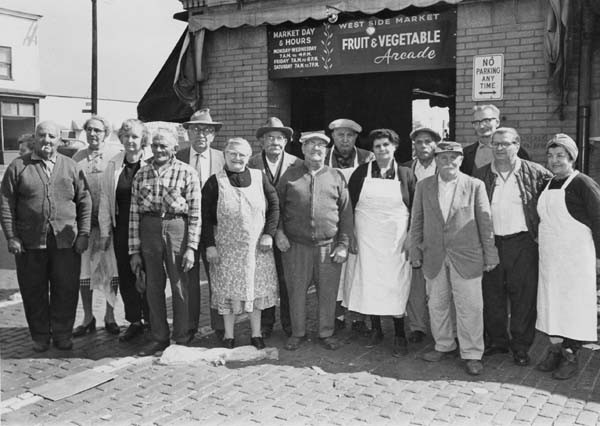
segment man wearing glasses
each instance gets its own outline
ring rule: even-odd
[[[477,105],[473,107],[473,117],[472,124],[479,141],[464,148],[464,156],[460,171],[471,176],[476,169],[480,168],[492,162],[493,158],[491,143],[491,138],[493,133],[498,127],[500,123],[500,112],[498,108],[492,104],[486,105]],[[528,153],[520,146],[517,156],[526,160],[530,160]]]
[[[281,120],[276,117],[269,117],[264,125],[257,130],[256,137],[261,143],[263,148],[261,152],[251,157],[247,167],[262,170],[270,183],[276,187],[282,175],[291,167],[301,166],[303,163],[299,158],[284,151],[285,147],[292,137],[293,131],[290,127],[284,126]],[[281,326],[287,336],[291,336],[291,323],[288,296],[280,250],[274,246],[274,255],[279,284],[280,310],[280,318]],[[268,339],[272,332],[275,321],[275,306],[262,310],[261,322],[263,338]]]
[[[306,296],[309,285],[314,282],[317,288],[318,306],[318,323],[320,343],[327,349],[334,350],[340,348],[340,342],[333,336],[336,301],[342,263],[346,261],[348,253],[349,238],[352,231],[352,214],[344,178],[338,171],[324,164],[330,139],[322,132],[303,133],[300,139],[304,156],[304,164],[299,167],[290,168],[281,178],[277,186],[280,202],[280,222],[275,241],[277,246],[281,251],[289,298],[292,332],[285,345],[286,350],[297,350],[306,337]]]
[[[517,153],[520,148],[520,136],[514,128],[502,127],[494,131],[491,138],[493,159],[491,163],[475,171],[473,175],[484,182],[491,206],[493,228],[500,261],[498,267],[483,274],[484,328],[486,338],[484,355],[489,356],[508,352],[511,348],[515,364],[522,366],[528,365],[529,361],[528,351],[533,342],[535,332],[538,274],[538,255],[537,232],[539,221],[537,210],[537,200],[546,183],[553,175],[539,164],[518,158]],[[510,339],[507,331],[509,302],[510,304]]]
[[[182,123],[187,132],[191,147],[176,152],[177,159],[192,166],[198,173],[201,186],[205,184],[210,176],[224,168],[225,160],[222,151],[210,148],[216,134],[223,124],[212,120],[209,109],[205,108],[194,113],[188,122]],[[189,310],[190,318],[189,333],[193,336],[198,331],[200,311],[200,278],[199,271],[200,257],[202,259],[209,282],[210,291],[210,281],[205,253],[206,247],[199,247],[195,252],[196,257],[194,266],[190,272]],[[210,310],[211,326],[220,341],[223,337],[224,329],[223,319],[214,308]]]

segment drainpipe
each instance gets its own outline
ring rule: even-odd
[[[581,2],[579,9],[580,36],[579,84],[578,91],[577,128],[577,143],[579,150],[579,156],[577,162],[578,169],[587,174],[589,172],[590,130],[590,99],[592,67],[591,54],[592,56],[592,37],[594,20],[595,16],[589,6],[589,0],[585,0]]]

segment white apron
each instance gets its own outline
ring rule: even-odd
[[[537,210],[540,217],[539,234],[539,279],[537,301],[537,315],[536,328],[549,335],[555,335],[582,341],[597,341],[596,276],[596,254],[591,231],[588,227],[575,219],[569,214],[565,200],[565,189],[579,172],[575,170],[559,189],[549,189],[549,183],[539,197]]]
[[[347,261],[342,264],[338,292],[337,301],[343,301],[347,292],[348,281],[350,280],[353,274],[353,267],[356,255],[348,253]],[[358,152],[355,147],[355,159],[352,167],[346,168],[335,168],[337,170],[343,175],[346,185],[348,184],[350,177],[359,165],[358,160]],[[334,168],[332,163],[333,151],[333,147],[330,152],[328,167]]]
[[[410,288],[412,268],[401,248],[408,235],[409,211],[402,198],[401,185],[397,174],[394,180],[371,178],[372,163],[369,164],[359,200],[355,209],[355,228],[358,250],[356,264],[349,288],[349,297],[344,301],[349,310],[365,314],[380,315],[392,315],[396,316],[405,314]]]

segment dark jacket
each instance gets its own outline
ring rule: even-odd
[[[463,148],[463,161],[459,170],[464,173],[469,175],[474,176],[475,169],[475,160],[477,149],[479,145],[479,142],[476,142]],[[532,160],[526,150],[521,147],[520,146],[517,156],[522,159],[527,160]]]
[[[56,162],[50,178],[45,172],[41,160],[33,160],[30,153],[14,160],[8,167],[2,179],[0,205],[0,220],[7,240],[15,237],[22,240],[25,249],[36,249],[45,248],[49,223],[51,226],[59,249],[72,247],[78,234],[89,235],[91,223],[92,203],[84,174],[73,160],[61,154],[57,154]]]
[[[314,175],[309,172],[306,166],[302,166],[290,168],[281,177],[277,187],[280,205],[280,227],[291,241],[310,246],[320,246],[332,243],[348,246],[353,224],[351,208],[344,178],[340,172],[335,169],[325,166]]]
[[[545,185],[552,176],[551,172],[538,164],[527,160],[521,160],[521,166],[515,175],[518,185],[523,206],[527,228],[533,239],[537,239],[537,234],[539,222],[539,217],[537,211],[537,203],[539,196]],[[492,171],[492,163],[476,170],[474,176],[484,182],[489,200],[491,204],[495,183],[498,175]]]

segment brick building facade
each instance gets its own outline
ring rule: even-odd
[[[427,10],[452,10],[456,15],[456,44],[455,81],[451,81],[454,101],[450,109],[450,136],[465,144],[474,142],[475,138],[471,123],[471,109],[475,103],[472,98],[473,55],[504,54],[504,99],[480,103],[494,103],[501,109],[503,125],[517,128],[522,136],[524,147],[530,151],[536,161],[545,162],[544,144],[553,133],[564,132],[575,138],[582,132],[580,87],[582,39],[589,37],[591,65],[588,136],[592,139],[589,150],[589,171],[596,179],[600,178],[600,33],[595,27],[585,33],[582,22],[585,18],[600,22],[594,0],[585,0],[572,7],[567,36],[568,56],[566,86],[567,93],[561,106],[561,97],[554,93],[548,82],[548,66],[544,42],[549,4],[548,0],[451,0],[447,2],[421,1],[404,1],[409,8],[396,12],[417,14],[422,10],[416,4],[428,5]],[[269,78],[267,35],[273,10],[295,2],[288,0],[234,1],[230,0],[181,0],[192,30],[192,21],[211,22],[213,29],[206,31],[203,48],[203,80],[200,84],[201,100],[199,106],[210,107],[213,117],[225,123],[216,144],[221,146],[229,136],[243,136],[254,143],[254,132],[268,116],[278,116],[286,123],[297,124],[302,111],[294,107],[295,97],[302,93],[303,85],[310,86],[311,77],[301,80],[290,78]],[[363,75],[366,79],[355,78],[356,90],[362,90],[361,84],[369,84],[371,78],[386,78],[381,72],[381,76]],[[322,1],[312,0],[308,2],[296,2],[296,8],[316,9]],[[327,18],[309,10],[305,16],[319,21]],[[455,74],[431,74],[441,82]],[[365,0],[362,12],[368,14],[369,2]],[[224,16],[230,21],[219,25],[218,20]],[[361,3],[356,0],[345,0],[346,5]],[[402,129],[405,141],[410,129]],[[366,108],[375,100],[367,99]],[[593,6],[582,9],[585,2]],[[300,131],[313,129],[295,128]],[[396,74],[401,80],[403,74]],[[592,142],[596,136],[599,142]]]

